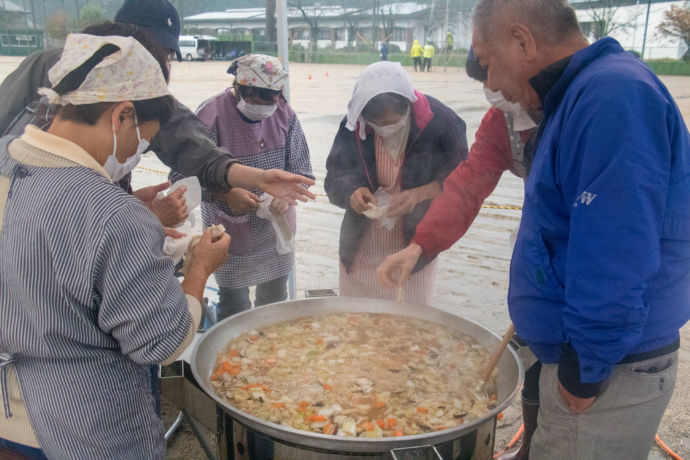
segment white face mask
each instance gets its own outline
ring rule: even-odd
[[[506,100],[500,91],[493,91],[488,88],[484,88],[485,96],[487,100],[492,106],[497,108],[505,112],[516,112],[522,110],[519,104],[510,102]]]
[[[141,138],[136,113],[135,111],[134,117],[138,143],[137,150],[135,154],[126,159],[124,163],[120,163],[116,157],[117,145],[117,138],[113,128],[114,145],[112,154],[107,159],[103,167],[110,176],[113,181],[116,182],[123,178],[135,168],[141,160],[141,156],[147,149],[150,144],[147,140]]]
[[[277,104],[268,105],[264,105],[252,104],[248,103],[240,96],[237,108],[244,116],[250,120],[255,121],[261,121],[268,118],[273,115],[277,107]]]
[[[515,114],[516,124],[515,129],[518,131],[526,130],[537,126],[525,111],[521,107],[519,103],[511,103],[505,99],[500,91],[494,92],[487,88],[484,88],[485,97],[492,106],[504,112],[509,112]]]
[[[405,128],[407,122],[408,114],[406,113],[398,122],[384,126],[380,126],[375,124],[371,122],[366,122],[370,125],[377,135],[385,139],[395,135]]]
[[[372,123],[368,123],[374,130],[377,136],[381,137],[388,153],[393,159],[397,161],[404,149],[406,145],[409,132],[409,108],[406,113],[398,122],[384,126],[379,126]]]

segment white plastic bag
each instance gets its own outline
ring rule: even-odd
[[[196,223],[192,210],[199,206],[202,200],[202,192],[198,177],[192,176],[180,180],[174,183],[169,189],[159,192],[154,201],[160,200],[184,185],[187,189],[184,194],[185,200],[189,215],[186,221],[179,224],[174,228],[179,229],[185,225],[188,220],[193,227]]]
[[[395,219],[387,216],[387,213],[392,199],[392,195],[382,188],[379,188],[374,194],[376,201],[376,205],[371,205],[370,209],[363,212],[365,216],[372,220],[378,220],[379,224],[387,230],[392,230],[395,225]]]
[[[260,204],[257,210],[257,216],[270,221],[276,235],[276,249],[279,254],[287,254],[294,251],[294,238],[285,213],[279,214],[271,213],[270,206],[273,200],[273,196],[265,193],[260,198]]]
[[[193,210],[199,206],[201,202],[201,187],[197,177],[189,177],[176,182],[168,189],[159,193],[156,200],[161,199],[176,190],[183,185],[188,187],[184,194],[188,211],[188,216],[186,220],[176,226],[175,229],[180,232],[186,235],[181,238],[166,237],[163,246],[163,254],[171,257],[174,263],[178,264],[183,257],[190,243],[194,237],[202,234],[201,223],[195,220]]]

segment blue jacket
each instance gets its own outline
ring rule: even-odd
[[[690,138],[679,110],[664,85],[641,61],[624,51],[616,41],[606,37],[573,55],[566,69],[544,99],[544,118],[538,148],[526,183],[524,209],[510,270],[509,309],[517,331],[543,363],[562,363],[561,348],[576,351],[581,383],[602,382],[625,356],[659,349],[676,341],[690,314]]]

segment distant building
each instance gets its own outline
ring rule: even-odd
[[[422,45],[431,40],[438,50],[443,49],[448,29],[454,35],[454,49],[469,49],[472,34],[471,13],[472,4],[466,4],[463,11],[445,11],[444,2],[436,1],[433,10],[431,5],[412,2],[404,2],[381,5],[375,15],[372,8],[357,9],[338,6],[319,6],[305,7],[308,18],[318,24],[317,47],[338,49],[355,44],[370,44],[373,35],[377,37],[377,42],[387,37],[389,44],[397,46],[403,51],[408,51],[416,38]],[[618,40],[624,48],[641,53],[644,35],[647,7],[647,0],[569,0],[576,12],[585,36],[593,41],[596,35],[597,22],[603,20],[608,22],[608,35]],[[221,35],[244,36],[256,42],[264,41],[265,8],[245,8],[198,14],[184,18],[184,26],[189,32]],[[674,5],[687,7],[689,1],[675,0],[652,0],[647,28],[644,59],[672,58],[680,59],[688,48],[681,39],[660,36],[657,29],[664,17],[664,12]],[[310,40],[310,26],[297,8],[288,8],[289,41],[308,48]],[[374,21],[378,26],[377,34],[371,34]]]
[[[597,22],[607,22],[608,26],[602,26],[610,31],[607,35],[617,39],[626,50],[632,50],[641,54],[643,45],[648,2],[644,0],[600,0],[596,1],[586,0],[569,0],[575,10],[584,35],[592,41],[596,38],[598,26]],[[688,8],[688,1],[653,0],[650,7],[644,55],[643,59],[680,59],[686,51],[687,47],[682,39],[663,36],[658,33],[658,26],[664,19],[664,13],[673,5]]]
[[[319,48],[331,47],[337,49],[356,43],[371,42],[374,13],[371,8],[366,9],[346,8],[339,6],[313,6],[304,8],[308,18],[318,23],[318,35],[316,43]],[[398,45],[402,51],[407,51],[415,38],[423,43],[429,14],[430,6],[411,2],[383,5],[377,13],[378,33],[377,42],[387,37],[389,44]],[[262,41],[264,36],[265,8],[245,8],[243,9],[231,9],[221,12],[203,13],[183,18],[185,30],[201,33],[252,37],[253,41]],[[298,9],[288,8],[288,26],[291,43],[308,47],[310,40],[310,26]]]
[[[32,52],[43,48],[43,31],[33,29],[34,26],[30,18],[30,13],[16,3],[10,0],[0,0],[0,55],[26,56]]]

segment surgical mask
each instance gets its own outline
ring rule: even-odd
[[[485,97],[492,106],[504,112],[510,112],[514,114],[516,122],[514,127],[516,131],[521,131],[533,128],[537,126],[534,122],[518,103],[512,103],[506,100],[500,91],[495,92],[487,88],[484,88]]]
[[[382,139],[388,153],[393,159],[397,161],[402,153],[406,145],[409,132],[409,108],[408,111],[398,122],[384,126],[379,126],[373,123],[369,123],[372,127],[377,135]]]
[[[506,100],[500,91],[495,92],[487,88],[484,88],[485,97],[490,104],[494,107],[505,112],[516,112],[522,110],[520,105],[516,103],[512,103]]]
[[[273,115],[277,107],[277,104],[269,105],[263,105],[253,104],[247,103],[240,95],[240,99],[238,103],[238,109],[244,116],[250,120],[255,121],[261,121],[268,118]]]
[[[405,128],[408,120],[408,112],[397,122],[392,124],[381,126],[375,124],[371,122],[367,122],[372,128],[376,134],[385,139],[393,136]]]
[[[116,182],[123,178],[137,166],[141,159],[142,154],[147,150],[150,144],[146,139],[141,138],[137,117],[135,111],[134,118],[138,142],[137,150],[135,154],[126,159],[124,163],[120,163],[116,157],[117,145],[117,139],[113,124],[113,133],[114,141],[113,152],[107,159],[103,167],[110,176],[113,181]]]

